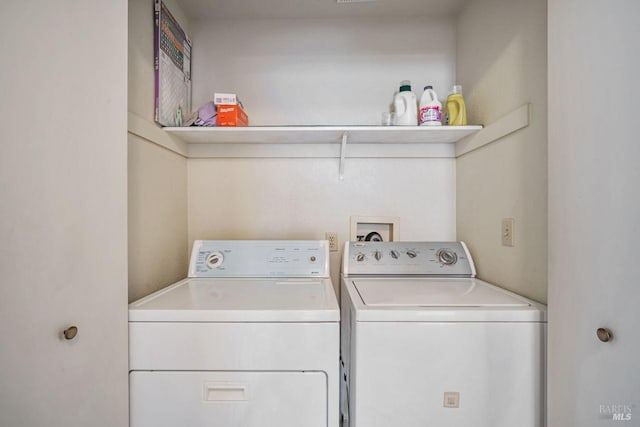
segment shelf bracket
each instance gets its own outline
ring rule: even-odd
[[[340,156],[339,171],[339,180],[343,180],[344,178],[344,167],[346,151],[346,147],[348,138],[348,134],[349,133],[345,132],[342,135],[342,139]]]
[[[487,126],[479,132],[466,137],[457,142],[455,146],[456,158],[500,139],[528,126],[531,120],[531,104],[528,103],[515,110],[497,120],[493,123]]]

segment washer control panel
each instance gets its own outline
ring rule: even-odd
[[[329,247],[327,241],[255,241],[243,240],[231,241],[197,240],[193,246],[189,269],[189,277],[193,278],[202,277],[329,277]]]
[[[348,242],[345,247],[343,263],[343,271],[345,275],[416,275],[466,277],[475,277],[475,268],[469,252],[464,242],[370,242]]]

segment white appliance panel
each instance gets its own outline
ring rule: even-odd
[[[398,426],[409,427],[440,426],[455,427],[538,427],[543,425],[545,323],[393,323],[357,322],[352,332],[356,346],[351,357],[351,426],[378,427]],[[458,407],[445,407],[445,393],[459,393]]]
[[[131,424],[140,427],[173,427],[178,426],[201,427],[262,427],[267,426],[290,427],[300,427],[302,419],[305,427],[327,427],[327,380],[324,372],[171,372],[137,371],[130,374],[131,392],[140,397],[131,402],[130,413]]]
[[[292,322],[288,323],[244,322],[223,323],[205,322],[131,322],[130,327],[130,370],[318,370],[320,367],[330,375],[337,373],[339,348],[339,322],[313,323]],[[329,381],[334,382],[334,376]]]
[[[269,241],[233,240],[229,241],[195,240],[192,250],[188,277],[329,277],[329,249],[327,241],[304,241],[298,240],[286,241]]]
[[[434,280],[436,284],[448,279],[426,277],[422,278],[396,277],[381,278],[367,277],[345,277],[342,281],[342,292],[348,294],[350,303],[355,309],[353,316],[357,322],[546,322],[546,311],[543,305],[477,279],[459,279],[463,280],[474,280],[476,284],[487,288],[487,292],[495,292],[503,298],[514,298],[511,305],[428,305],[427,296],[423,292],[422,296],[424,305],[411,305],[410,295],[405,295],[400,292],[401,286],[395,294],[393,289],[385,289],[385,295],[371,293],[376,298],[385,298],[388,302],[392,299],[407,302],[407,305],[399,305],[379,304],[367,305],[355,285],[362,283],[367,284],[380,282],[379,287],[384,288],[384,282],[388,280],[392,283],[401,283],[406,279],[407,283],[411,283],[415,280],[428,282]],[[485,302],[491,300],[485,297]]]
[[[339,321],[339,314],[337,302],[330,279],[296,278],[261,279],[241,278],[187,279],[157,292],[130,305],[130,321],[224,321],[228,322],[235,321]]]
[[[523,299],[504,292],[479,280],[460,278],[391,278],[387,279],[371,278],[352,280],[365,305],[385,307],[389,306],[428,307],[530,307],[529,303]]]
[[[475,277],[475,266],[467,247],[463,242],[407,242],[403,241],[391,242],[358,241],[346,243],[343,255],[343,274],[348,275],[375,275],[379,276],[400,275],[471,277]]]

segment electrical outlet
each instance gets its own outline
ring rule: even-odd
[[[514,246],[515,222],[514,218],[506,218],[502,220],[501,238],[502,236],[502,245],[512,247]]]
[[[335,252],[339,251],[338,244],[337,232],[325,232],[325,239],[329,241],[329,246],[330,252]]]
[[[443,406],[446,408],[459,408],[460,406],[460,393],[458,392],[444,392],[444,401]]]

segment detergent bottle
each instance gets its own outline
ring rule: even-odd
[[[457,126],[462,126],[467,125],[466,105],[462,93],[462,85],[454,85],[451,94],[447,97],[446,106],[448,113],[448,125]]]
[[[432,86],[425,86],[423,94],[420,101],[420,107],[419,120],[421,126],[437,126],[441,125],[442,113],[442,105],[437,96]]]
[[[413,126],[417,125],[417,99],[411,88],[411,81],[405,80],[400,83],[399,91],[394,98],[394,107],[396,115],[395,124],[405,126]]]

